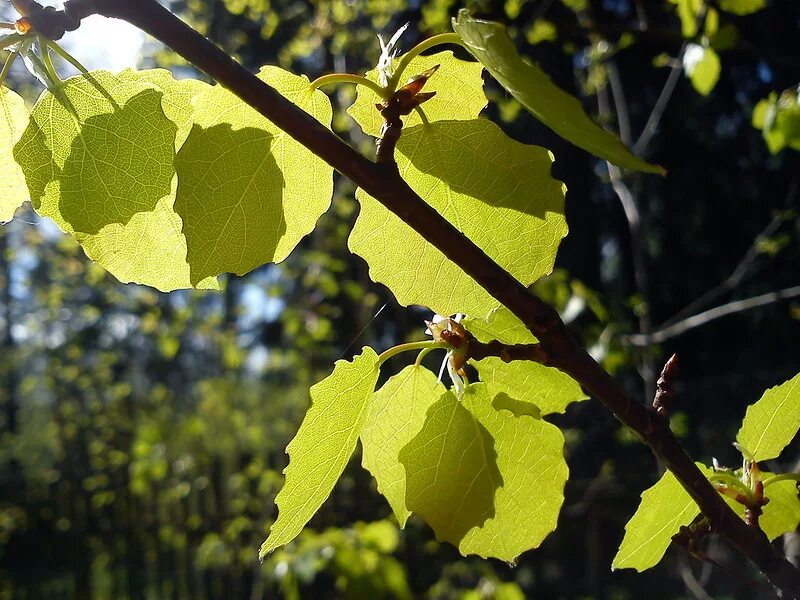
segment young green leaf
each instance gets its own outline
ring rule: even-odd
[[[423,367],[411,365],[389,379],[373,396],[360,436],[363,450],[362,464],[375,477],[379,491],[386,497],[402,528],[411,512],[405,506],[406,488],[406,473],[398,458],[398,454],[419,432],[423,425],[428,408],[446,392],[445,388],[437,379],[436,375]]]
[[[763,512],[759,519],[759,525],[770,541],[790,531],[795,531],[800,524],[800,499],[798,495],[797,482],[792,480],[784,480],[765,487],[765,496],[769,498],[769,503],[762,508]],[[743,508],[738,511],[743,515]]]
[[[22,98],[10,89],[0,86],[0,223],[10,221],[13,217],[16,210],[29,196],[23,172],[15,160],[13,154],[13,147],[21,137],[28,123],[29,113]]]
[[[564,412],[567,406],[573,402],[584,400],[588,397],[573,379],[560,371],[529,361],[516,361],[507,363],[496,357],[489,357],[472,363],[478,372],[480,379],[489,386],[492,396],[503,393],[519,402],[525,402],[536,406],[540,415]],[[497,340],[507,344],[521,344],[536,343],[536,339],[518,318],[505,307],[500,307],[492,312],[486,319],[467,318],[461,324],[480,341],[487,342]]]
[[[536,338],[521,321],[507,307],[501,306],[492,311],[486,318],[467,317],[462,322],[464,327],[481,342],[487,343],[493,340],[498,340],[506,344],[527,344],[539,342]]]
[[[576,98],[557,87],[541,69],[522,60],[502,24],[474,19],[466,9],[462,9],[453,21],[453,29],[463,40],[467,48],[500,84],[539,120],[565,139],[595,155],[621,167],[650,173],[665,174],[664,168],[646,162],[633,155],[615,136],[598,126],[585,112]]]
[[[719,5],[722,10],[741,16],[751,14],[760,10],[766,6],[766,0],[719,0]]]
[[[800,428],[800,374],[779,385],[765,391],[760,400],[748,407],[740,429],[736,437],[737,442],[750,453],[755,461],[769,460],[778,456],[786,445],[790,443]]]
[[[53,93],[46,91],[34,107],[27,129],[15,148],[14,154],[25,174],[34,207],[39,213],[53,219],[64,232],[93,234],[112,223],[126,224],[136,213],[153,210],[160,199],[170,194],[177,126],[167,118],[161,106],[162,92],[147,83],[124,80],[104,71],[69,78]]]
[[[787,146],[796,150],[800,150],[800,97],[797,89],[789,89],[779,95],[773,92],[765,99],[760,100],[753,110],[752,123],[755,128],[762,130],[762,134],[769,150],[772,154],[776,154]]]
[[[209,86],[198,81],[186,80],[177,81],[165,70],[139,71],[126,70],[116,76],[103,72],[92,72],[89,77],[78,76],[67,80],[57,95],[44,92],[34,110],[34,119],[15,148],[15,155],[24,169],[34,206],[38,213],[52,219],[61,229],[77,238],[89,258],[96,261],[121,281],[145,284],[164,291],[192,287],[219,289],[215,278],[208,278],[191,285],[181,218],[173,210],[176,182],[171,165],[175,150],[185,139],[191,124],[192,97]],[[121,152],[119,165],[107,165],[101,172],[92,168],[93,160],[86,160],[85,170],[74,160],[68,164],[67,151],[82,140],[93,148],[101,134],[92,136],[84,131],[84,123],[93,124],[92,118],[105,115],[107,120],[117,118],[128,101],[144,93],[160,100],[160,106],[150,104],[151,115],[143,112],[144,122],[154,119],[170,136],[147,139],[145,146],[153,145],[155,154],[169,160],[169,179],[165,194],[149,207],[129,205],[127,179],[116,180],[108,174],[115,168],[122,170],[132,168],[136,174],[149,166],[136,142],[126,141],[121,132],[114,132],[103,153],[115,148]],[[108,217],[103,210],[93,217],[81,216],[81,210],[97,211],[97,203],[117,204],[124,218]],[[78,194],[69,192],[69,187],[85,182],[87,190]],[[104,190],[103,186],[115,180],[118,187]],[[81,201],[92,194],[100,195],[87,204]],[[163,164],[153,175],[155,180],[162,176]],[[126,153],[133,156],[129,165],[125,161]]]
[[[330,206],[333,189],[333,169],[275,125],[221,86],[216,86],[196,97],[194,119],[195,125],[177,156],[178,187],[175,209],[183,220],[183,231],[186,236],[192,283],[222,272],[243,274],[267,262],[281,262],[303,237],[313,230],[317,220]],[[257,76],[329,128],[332,112],[330,102],[324,92],[312,90],[306,77],[294,75],[277,67],[264,67]]]
[[[260,558],[295,538],[328,497],[354,451],[378,377],[379,369],[377,354],[368,346],[350,362],[337,360],[332,374],[311,388],[311,404],[297,433],[286,449],[291,461],[284,471],[286,483],[275,499],[280,513],[260,551]]]
[[[412,512],[420,514],[433,529],[438,539],[454,543],[462,554],[477,554],[484,557],[494,557],[511,562],[522,552],[538,546],[555,527],[563,498],[563,488],[569,472],[563,457],[563,436],[557,427],[524,413],[515,413],[500,407],[484,384],[468,385],[461,403],[451,390],[429,409],[427,419],[420,432],[400,453],[400,461],[405,466],[407,482],[406,504]]]
[[[703,47],[697,44],[689,44],[684,54],[683,61],[684,70],[696,91],[706,97],[715,87],[720,75],[720,61],[719,57],[711,47]]]
[[[542,416],[553,413],[563,413],[569,404],[589,398],[581,389],[580,385],[567,375],[556,369],[528,361],[515,361],[507,364],[497,357],[489,357],[483,360],[471,363],[477,370],[481,380],[487,384],[493,395],[504,393],[512,398],[535,405]]]
[[[509,138],[494,123],[480,119],[471,121],[441,121],[405,130],[397,146],[396,158],[401,175],[425,200],[504,268],[526,285],[551,271],[559,243],[568,231],[563,213],[565,185],[549,176],[553,156],[543,148],[522,144]],[[359,189],[357,196],[362,208],[349,239],[349,248],[368,262],[372,279],[388,286],[402,305],[421,304],[442,315],[463,312],[478,317],[487,316],[499,303],[437,249],[366,193]]]
[[[404,73],[404,78],[408,78],[424,72],[439,64],[439,69],[425,85],[424,92],[435,91],[436,95],[421,106],[428,121],[453,120],[469,120],[477,118],[480,112],[487,104],[481,74],[483,67],[480,63],[463,61],[456,58],[448,51],[426,56],[418,56],[411,60]],[[357,86],[356,99],[347,112],[361,127],[365,134],[378,138],[384,120],[374,106],[382,100],[375,92],[364,86]],[[403,118],[404,127],[409,128],[422,123],[421,116],[415,111]],[[378,83],[378,69],[372,69],[364,75],[369,79]],[[399,61],[403,57],[399,57],[394,61]]]
[[[700,512],[696,504],[671,472],[666,471],[657,483],[642,493],[640,505],[635,513],[625,526],[625,535],[612,564],[612,569],[632,568],[638,571],[643,571],[654,566],[660,561],[671,542],[672,536],[679,532],[680,527],[690,524]],[[711,475],[711,469],[698,462],[698,466],[706,476]]]

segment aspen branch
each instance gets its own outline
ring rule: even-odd
[[[635,334],[621,337],[622,341],[637,346],[644,346],[661,343],[682,334],[691,329],[704,325],[709,322],[728,315],[748,310],[783,300],[800,296],[800,285],[741,300],[731,302],[702,312],[677,322],[671,325],[658,330],[649,335]]]
[[[570,375],[592,395],[605,404],[623,424],[634,430],[675,475],[709,520],[713,529],[749,558],[784,598],[800,598],[800,572],[775,551],[760,529],[748,527],[727,505],[692,461],[661,418],[654,411],[628,396],[570,335],[554,309],[529,291],[447,221],[408,186],[393,163],[374,163],[357,152],[337,136],[237,63],[233,59],[154,0],[68,0],[62,13],[74,20],[94,13],[125,20],[159,40],[214,79],[374,197],[458,265],[497,300],[506,306],[537,336],[550,364]],[[39,30],[40,24],[35,17],[32,24]]]

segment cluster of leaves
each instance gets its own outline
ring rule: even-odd
[[[777,458],[800,430],[800,373],[790,380],[765,392],[761,399],[748,408],[736,438],[737,446],[743,453],[744,465],[740,470],[722,469],[697,463],[702,472],[724,496],[729,505],[743,518],[746,509],[764,510],[757,522],[770,540],[796,529],[800,523],[800,498],[797,487],[800,477],[794,474],[778,475],[760,471],[757,463]],[[626,533],[613,564],[613,568],[633,568],[640,571],[653,567],[660,561],[674,536],[699,517],[699,511],[694,501],[671,473],[666,471],[659,481],[643,493],[640,506],[626,526]]]
[[[134,281],[165,290],[189,287],[216,288],[221,273],[244,274],[265,263],[282,261],[331,205],[332,169],[226,90],[190,80],[176,81],[167,71],[126,72],[116,75],[98,71],[51,87],[29,115],[14,92],[3,91],[4,164],[8,164],[4,214],[9,215],[29,195],[36,210],[79,240],[88,255],[123,281]],[[332,375],[311,389],[312,405],[289,451],[292,461],[286,472],[287,482],[277,501],[282,512],[261,552],[268,552],[293,539],[325,500],[361,439],[365,463],[402,524],[412,512],[423,516],[440,538],[456,544],[462,552],[513,560],[523,551],[537,545],[555,526],[567,473],[560,430],[540,418],[584,397],[577,385],[530,362],[512,366],[492,358],[475,365],[481,380],[459,393],[443,388],[433,373],[416,364],[393,376],[376,393],[381,357],[367,347],[353,362],[338,362]],[[664,171],[637,158],[587,117],[575,100],[554,86],[540,69],[522,61],[502,27],[460,14],[453,26],[459,40],[480,63],[465,63],[446,53],[421,58],[413,52],[397,63],[415,74],[439,63],[442,72],[429,86],[439,94],[408,120],[395,157],[407,184],[526,286],[550,271],[566,227],[563,215],[564,185],[550,177],[551,155],[544,149],[517,143],[477,115],[483,106],[481,72],[483,68],[536,117],[575,144],[623,167],[657,173]],[[361,211],[348,243],[351,251],[367,260],[373,280],[386,284],[402,304],[422,304],[444,314],[471,314],[470,331],[509,343],[535,343],[531,335],[460,269],[362,190],[358,192]],[[329,128],[332,114],[329,99],[307,80],[274,67],[264,67],[258,76]],[[367,135],[378,136],[380,124],[373,105],[382,98],[373,85],[361,88],[350,113]],[[516,525],[520,519],[535,525],[521,531]],[[366,74],[378,82],[380,72]]]

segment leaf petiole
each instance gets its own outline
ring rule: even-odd
[[[713,484],[718,483],[723,484],[729,487],[734,487],[747,497],[751,497],[751,491],[743,482],[733,475],[726,473],[717,472],[709,476],[709,481]]]
[[[342,83],[352,83],[358,85],[364,85],[373,91],[383,99],[389,98],[391,95],[387,89],[382,87],[377,83],[365,77],[359,75],[343,73],[332,73],[320,77],[311,82],[310,87],[316,89],[322,86],[326,85]]]
[[[42,50],[41,53],[42,62],[48,75],[56,85],[62,82],[62,81],[53,63],[50,53],[50,45],[46,39],[41,36],[38,36],[38,41]]]
[[[16,57],[16,53],[11,52],[7,57],[0,73],[0,86],[2,86],[13,63]]]
[[[787,480],[794,481],[800,483],[800,474],[796,473],[781,473],[768,478],[762,481],[764,488],[774,483]]]
[[[53,42],[47,41],[47,47],[56,53],[64,60],[69,63],[84,75],[88,73],[88,71],[81,63],[58,44]]]
[[[454,44],[466,47],[458,34],[454,33],[446,33],[434,36],[423,41],[418,44],[408,52],[403,55],[388,82],[387,89],[393,93],[396,89],[403,72],[408,66],[413,59],[426,50],[439,45],[450,44]]]
[[[378,356],[378,361],[379,365],[396,355],[406,351],[421,350],[425,351],[427,349],[428,351],[439,348],[443,349],[451,347],[445,342],[437,342],[433,340],[424,340],[417,342],[412,342],[398,345],[388,349]]]

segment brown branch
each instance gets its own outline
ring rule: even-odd
[[[540,344],[515,344],[509,345],[496,340],[485,343],[479,341],[468,333],[467,348],[465,355],[466,359],[480,360],[490,357],[497,357],[507,363],[519,360],[524,360],[536,362],[544,365],[548,365],[548,358],[546,353]]]
[[[592,395],[605,404],[621,422],[636,432],[674,474],[707,517],[713,528],[747,556],[784,596],[797,598],[800,588],[800,572],[775,552],[765,535],[758,529],[748,527],[724,502],[692,461],[655,411],[633,401],[569,334],[554,309],[534,295],[443,218],[408,186],[393,163],[374,163],[361,155],[314,119],[250,73],[230,57],[153,0],[69,0],[74,15],[79,8],[84,14],[87,8],[104,16],[126,20],[170,47],[193,65],[202,70],[369,193],[458,265],[499,301],[510,309],[537,336],[550,364],[570,375]]]

